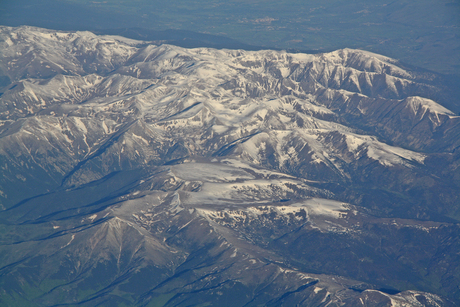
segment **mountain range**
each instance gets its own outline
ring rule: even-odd
[[[16,28],[1,26],[0,31],[0,286],[1,305],[30,306],[353,306],[454,306],[460,303],[460,251],[459,160],[460,132],[459,100],[445,76],[401,64],[396,60],[363,50],[347,49],[317,54],[201,48],[191,49],[87,32],[64,32],[25,26]]]

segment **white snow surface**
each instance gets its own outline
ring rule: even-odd
[[[234,167],[221,164],[213,163],[187,163],[171,166],[170,169],[171,174],[184,180],[193,181],[218,182],[230,182],[240,180],[254,179],[255,177],[241,169]]]

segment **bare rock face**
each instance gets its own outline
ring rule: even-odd
[[[26,305],[49,306],[57,304],[167,306],[213,305],[228,306],[453,306],[460,301],[459,187],[458,157],[460,118],[444,106],[450,98],[435,75],[406,69],[393,59],[360,50],[347,49],[314,55],[269,51],[217,50],[205,48],[187,49],[169,45],[157,46],[116,36],[97,36],[88,32],[67,33],[29,27],[0,27],[0,71],[10,81],[0,92],[0,224],[1,303],[7,305],[16,300]]]

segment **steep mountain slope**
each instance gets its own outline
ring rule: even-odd
[[[18,299],[26,305],[85,304],[185,306],[214,302],[220,305],[351,306],[381,304],[385,306],[444,306],[460,301],[459,241],[458,156],[460,117],[441,105],[451,98],[436,81],[438,76],[404,69],[394,60],[364,51],[347,49],[315,55],[268,51],[186,49],[168,45],[156,46],[119,37],[99,36],[86,32],[66,33],[28,27],[0,27],[0,69],[11,81],[0,95],[0,162],[1,279],[4,303]]]

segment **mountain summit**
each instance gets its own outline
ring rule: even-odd
[[[442,76],[409,68],[390,58],[361,50],[346,49],[315,55],[270,51],[219,50],[207,48],[186,49],[170,45],[156,45],[115,36],[97,36],[89,32],[60,32],[30,27],[0,27],[0,73],[3,87],[0,99],[0,284],[2,305],[18,302],[28,306],[85,305],[189,306],[193,305],[250,306],[450,306],[460,302],[459,175],[460,118],[448,108],[458,100],[442,83]]]

